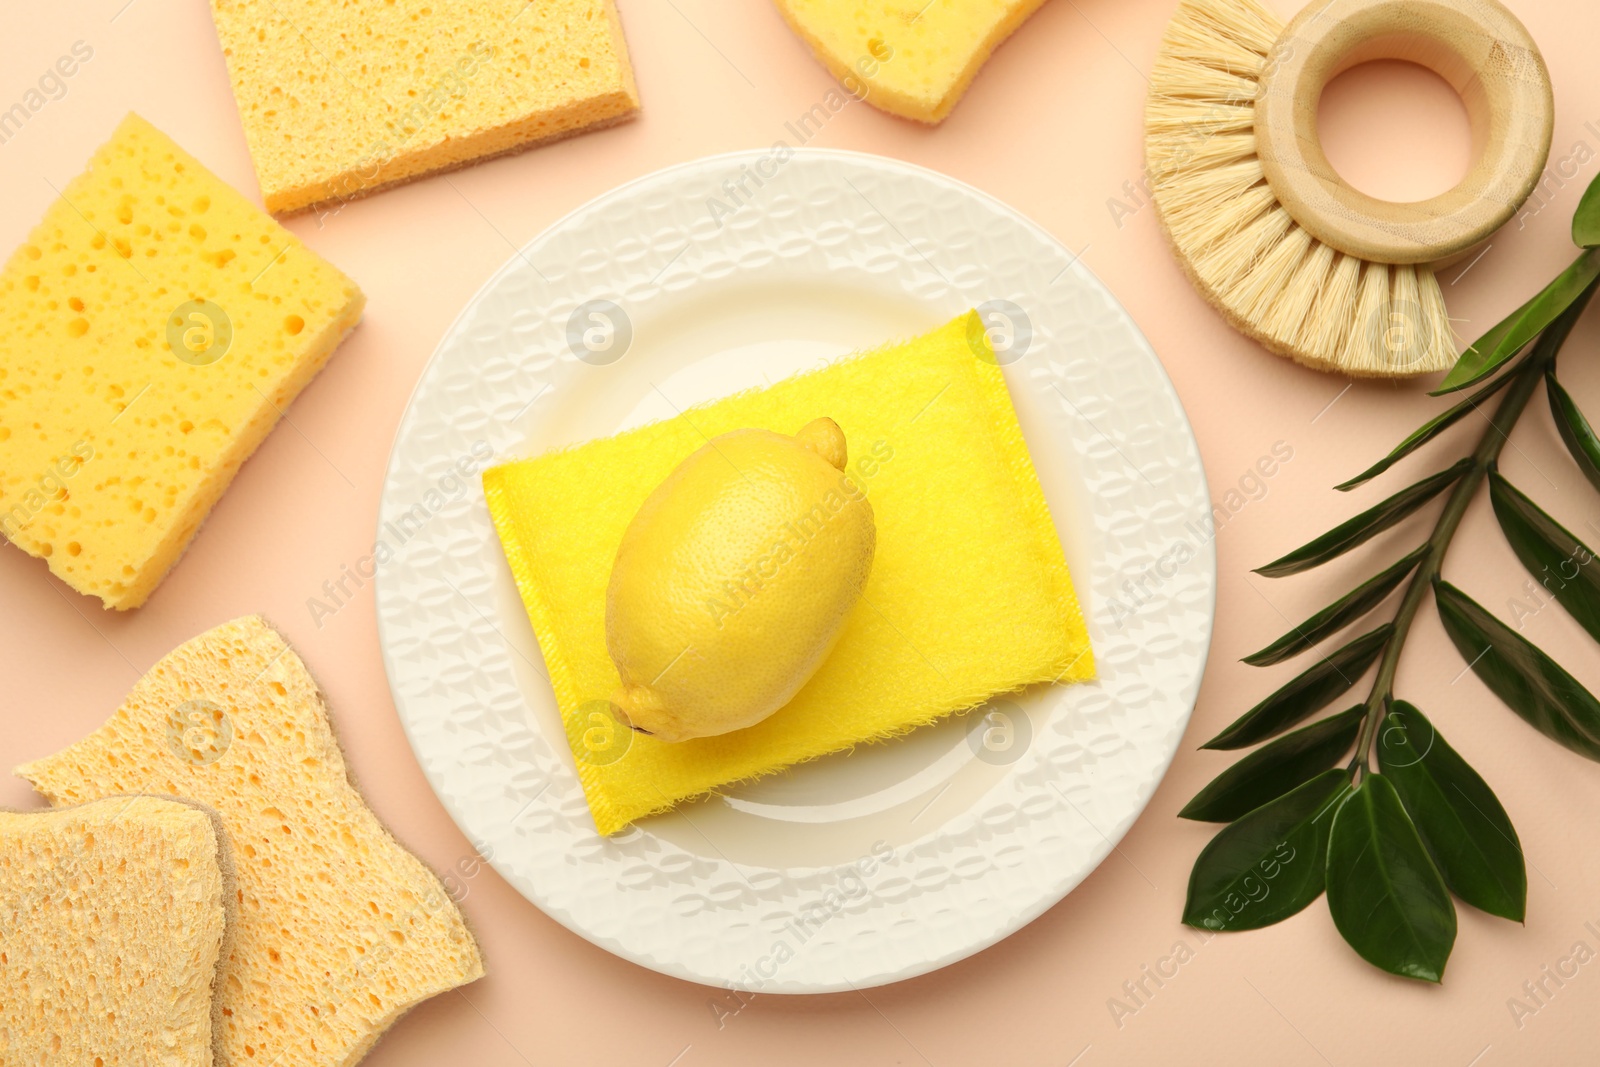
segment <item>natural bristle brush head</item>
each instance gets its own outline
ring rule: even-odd
[[[1495,0],[1334,0],[1314,3],[1286,26],[1256,0],[1182,0],[1164,37],[1153,71],[1146,116],[1146,176],[1164,228],[1184,268],[1197,288],[1239,332],[1310,367],[1362,377],[1409,377],[1445,370],[1456,360],[1457,346],[1435,270],[1473,249],[1510,218],[1532,192],[1549,155],[1554,101],[1543,59],[1523,26]],[[1477,157],[1466,179],[1439,197],[1409,205],[1381,201],[1354,190],[1336,174],[1317,141],[1316,110],[1324,86],[1351,66],[1384,58],[1412,61],[1437,72],[1461,94],[1472,120]]]

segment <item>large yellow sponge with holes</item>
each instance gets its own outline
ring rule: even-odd
[[[222,981],[233,886],[223,835],[213,812],[170,798],[125,795],[61,810],[29,813],[0,812],[0,1062],[9,1065],[79,1065],[93,1067],[212,1067],[221,1016],[213,994]]]
[[[237,915],[221,998],[221,1063],[305,1067],[341,1067],[355,1063],[402,1013],[422,1000],[481,977],[481,955],[452,897],[432,872],[391,837],[353,786],[332,732],[322,694],[297,655],[261,618],[249,616],[214,628],[174,650],[144,676],[105,726],[59,753],[16,769],[54,804],[71,804],[124,792],[164,792],[211,805],[221,818],[237,869]]]
[[[271,212],[292,212],[320,204],[332,211],[345,201],[403,181],[624,120],[638,112],[638,96],[620,22],[612,0],[455,0],[433,3],[332,0],[212,0],[213,16],[266,206]]]
[[[1039,7],[1044,0],[776,0],[777,6],[795,32],[808,43],[819,60],[855,95],[892,114],[931,124],[945,119],[993,50]]]
[[[0,531],[73,587],[117,609],[138,608],[172,567],[234,475],[360,317],[365,299],[355,284],[137,115],[129,114],[0,272]]]

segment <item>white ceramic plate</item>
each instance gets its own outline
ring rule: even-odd
[[[1195,441],[1169,379],[1128,315],[1070,251],[1036,225],[978,191],[933,172],[870,155],[810,150],[736,153],[685,164],[636,180],[578,209],[528,245],[484,286],[443,338],[402,419],[383,490],[377,603],[382,647],[398,711],[429,780],[464,832],[530,901],[595,944],[646,967],[700,983],[764,992],[817,992],[869,987],[931,971],[990,945],[1037,917],[1089,874],[1135,821],[1170,762],[1193,706],[1212,629],[1216,577],[1208,497]],[[891,338],[925,332],[972,306],[986,306],[1012,394],[1084,606],[1101,676],[1095,684],[1043,689],[889,743],[822,760],[644,822],[609,841],[595,834],[534,638],[487,514],[476,472],[490,463],[612,433]]]

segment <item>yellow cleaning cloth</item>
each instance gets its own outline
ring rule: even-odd
[[[864,742],[891,737],[1032,683],[1088,680],[1095,667],[1061,548],[1002,377],[979,319],[971,312],[920,338],[858,356],[610,438],[489,469],[483,474],[488,504],[541,646],[593,817],[602,835],[700,794]],[[711,437],[749,426],[790,433],[820,415],[842,426],[851,450],[847,471],[872,500],[877,524],[877,551],[867,587],[832,655],[791,702],[757,726],[721,736],[670,744],[619,727],[605,709],[619,678],[604,641],[606,590],[617,546],[639,506],[668,473]]]

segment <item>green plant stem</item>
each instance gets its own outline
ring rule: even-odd
[[[1472,454],[1472,462],[1452,490],[1426,545],[1426,553],[1409,581],[1394,620],[1394,628],[1379,662],[1378,672],[1365,705],[1366,711],[1350,768],[1366,776],[1377,727],[1393,695],[1393,687],[1400,656],[1416,614],[1442,571],[1443,561],[1467,509],[1502,450],[1536,388],[1546,367],[1553,361],[1595,291],[1591,288],[1553,323],[1518,366],[1507,372],[1515,376]]]

